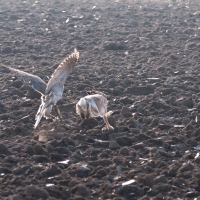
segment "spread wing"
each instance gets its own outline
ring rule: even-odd
[[[59,85],[59,86],[63,87],[66,81],[66,80],[70,73],[74,68],[79,57],[79,53],[75,48],[74,53],[71,54],[71,55],[64,59],[64,60],[57,68],[52,75],[47,85],[46,92],[45,90],[45,95],[49,94],[54,87]]]
[[[14,72],[14,73],[22,78],[26,84],[30,85],[33,89],[42,94],[44,94],[46,89],[46,83],[39,77],[35,75],[33,75],[29,73],[16,69],[9,67],[6,66],[6,68],[10,69],[10,71]]]

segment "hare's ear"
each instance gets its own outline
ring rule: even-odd
[[[87,94],[90,95],[92,94],[92,91],[86,91]]]

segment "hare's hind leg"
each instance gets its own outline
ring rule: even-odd
[[[106,115],[103,116],[104,121],[106,124],[108,130],[114,130],[114,128],[109,124],[108,119]]]

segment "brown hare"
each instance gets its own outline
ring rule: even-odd
[[[83,119],[87,119],[97,117],[99,116],[102,117],[105,123],[108,130],[113,130],[114,128],[109,124],[108,120],[108,116],[112,114],[112,111],[107,112],[107,107],[108,103],[107,99],[103,93],[98,92],[95,94],[91,94],[94,92],[88,92],[87,91],[88,95],[80,99],[76,105],[76,113]]]

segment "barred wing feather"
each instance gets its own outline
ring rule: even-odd
[[[54,87],[57,86],[64,86],[65,83],[67,78],[72,70],[73,70],[79,57],[79,53],[75,48],[74,53],[73,53],[62,62],[57,68],[52,75],[47,85],[46,92],[45,90],[45,95],[49,94]]]

